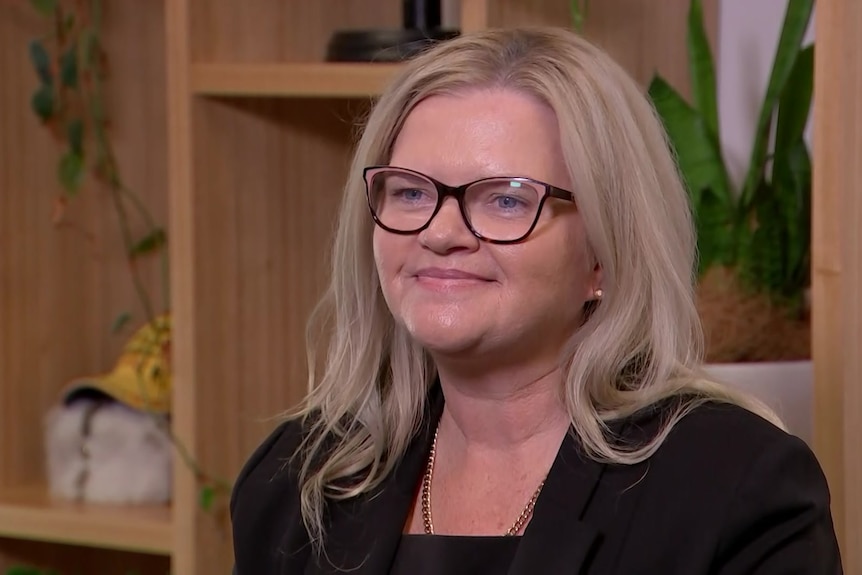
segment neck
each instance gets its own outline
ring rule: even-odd
[[[467,377],[438,365],[441,386],[445,399],[445,405],[440,424],[443,433],[466,448],[477,448],[483,451],[516,450],[520,447],[528,448],[536,442],[556,444],[561,441],[571,421],[560,399],[562,376],[559,368],[541,371],[535,374],[523,374],[519,377],[505,377],[500,374],[480,377]]]

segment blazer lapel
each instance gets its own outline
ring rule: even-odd
[[[325,543],[327,556],[311,556],[305,570],[306,575],[342,574],[361,575],[379,575],[388,573],[399,543],[408,514],[414,502],[415,490],[423,472],[433,436],[433,429],[439,419],[443,406],[442,394],[436,386],[431,392],[428,410],[423,418],[420,430],[395,470],[374,493],[351,502],[331,504],[330,518]]]
[[[571,575],[580,573],[599,540],[599,531],[582,520],[585,511],[600,481],[605,465],[593,461],[583,455],[574,436],[570,432],[564,440],[547,478],[534,510],[534,514],[523,535],[508,575],[533,575],[537,573],[552,575],[562,574]]]

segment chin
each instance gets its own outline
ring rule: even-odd
[[[413,339],[432,354],[451,355],[461,355],[476,349],[482,339],[480,332],[476,328],[475,324],[469,327],[469,322],[457,322],[463,325],[428,325],[427,318],[421,322],[405,322],[405,328]]]

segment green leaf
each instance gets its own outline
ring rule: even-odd
[[[119,333],[128,323],[132,317],[130,312],[124,311],[117,316],[114,320],[111,329],[112,333]]]
[[[98,56],[98,39],[93,29],[88,27],[81,31],[78,43],[80,50],[80,63],[82,70],[91,70],[95,65],[96,60]]]
[[[731,210],[711,189],[706,189],[702,192],[700,201],[695,208],[695,217],[698,242],[698,271],[701,275],[713,265],[729,265],[733,262],[734,256],[733,236],[731,232],[733,222]]]
[[[51,60],[48,52],[41,40],[32,40],[29,46],[29,51],[30,59],[42,84],[51,84],[53,80],[51,68]]]
[[[765,181],[761,180],[755,216],[756,220],[749,253],[745,262],[746,272],[745,276],[751,287],[758,291],[764,291],[773,296],[779,296],[784,292],[785,278],[789,275],[785,248],[787,240],[788,228],[785,224],[786,218],[779,200],[779,195]]]
[[[61,158],[58,171],[58,175],[61,183],[69,195],[74,196],[79,189],[83,178],[84,170],[84,160],[82,155],[74,152],[73,150],[69,150]]]
[[[717,140],[711,135],[702,116],[695,110],[661,77],[655,77],[649,87],[649,95],[655,108],[662,120],[670,142],[675,152],[681,173],[691,196],[693,205],[696,210],[703,190],[709,189],[728,209],[732,205],[733,199],[726,170],[722,160]]]
[[[787,298],[793,298],[801,293],[809,277],[810,249],[810,219],[811,163],[804,137],[804,130],[809,117],[813,92],[814,48],[810,46],[799,52],[779,101],[771,179],[772,185],[767,189],[775,196],[768,199],[775,215],[764,223],[780,229],[784,241],[782,277],[779,283],[775,277],[768,287],[776,295]]]
[[[714,63],[704,23],[702,0],[692,0],[689,11],[687,40],[693,100],[694,106],[700,113],[703,118],[710,133],[718,140],[719,134],[718,109],[715,70]]]
[[[812,13],[814,0],[789,0],[782,29],[773,63],[769,81],[758,119],[750,161],[741,193],[740,205],[743,211],[748,210],[763,174],[768,157],[769,138],[774,111],[784,91],[792,71]]]
[[[50,84],[42,84],[33,95],[31,101],[31,107],[43,122],[47,122],[53,117],[55,110],[54,90]]]
[[[133,247],[130,254],[131,257],[136,257],[157,251],[160,248],[166,243],[166,236],[165,231],[161,228],[157,228],[153,230]]]
[[[83,149],[84,127],[81,119],[75,119],[70,121],[67,127],[67,137],[70,149],[76,154],[83,157]]]
[[[215,499],[215,491],[213,487],[209,485],[205,485],[200,488],[199,493],[199,504],[200,508],[204,511],[209,511],[212,509]]]
[[[799,52],[788,80],[779,100],[775,140],[774,166],[784,161],[784,157],[804,138],[804,131],[809,118],[812,100],[814,72],[814,46],[810,45]]]
[[[586,15],[587,5],[587,0],[570,0],[570,11],[574,30],[581,33],[583,32]]]
[[[784,249],[785,273],[780,291],[782,295],[789,297],[800,294],[803,288],[807,285],[810,275],[810,249],[811,201],[812,174],[810,157],[804,140],[800,138],[787,154],[779,169],[774,172],[773,187],[777,203],[782,219],[780,223],[786,231]]]
[[[77,87],[78,79],[78,57],[77,46],[73,45],[64,52],[61,58],[60,67],[60,73],[63,86],[73,89]]]
[[[35,8],[41,15],[49,16],[53,14],[57,7],[57,0],[30,0],[31,6]]]
[[[762,180],[756,194],[754,230],[749,251],[744,260],[745,281],[753,288],[766,293],[779,305],[799,305],[810,275],[810,229],[811,163],[804,141],[800,138],[788,156],[787,169],[776,172],[776,177],[770,184]]]

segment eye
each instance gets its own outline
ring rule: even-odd
[[[425,191],[420,189],[414,188],[402,188],[395,191],[392,195],[407,200],[414,201],[423,199],[427,195]]]
[[[392,205],[401,205],[405,207],[423,207],[432,206],[436,201],[436,196],[428,190],[421,187],[405,185],[406,186],[392,187],[388,188],[386,194],[387,201]]]
[[[521,199],[517,197],[509,195],[500,195],[493,199],[496,203],[497,207],[504,209],[516,209],[524,206],[525,202]]]

